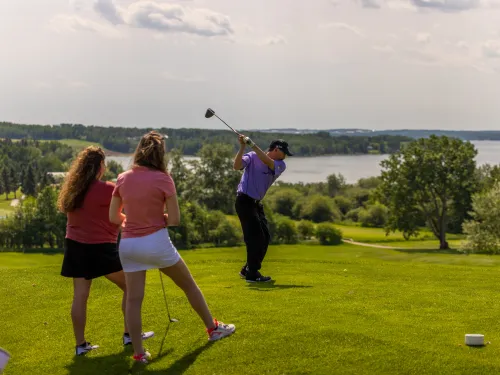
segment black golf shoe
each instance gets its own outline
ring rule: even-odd
[[[248,270],[247,266],[244,266],[239,273],[240,277],[242,278],[246,278],[246,277]]]
[[[262,276],[259,271],[256,274],[252,275],[248,273],[247,273],[245,278],[247,283],[263,283],[272,281],[272,278],[269,276]]]

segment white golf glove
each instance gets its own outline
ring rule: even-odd
[[[247,145],[251,147],[255,146],[255,144],[249,137],[245,137],[244,140]]]

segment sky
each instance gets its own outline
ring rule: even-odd
[[[500,0],[176,0],[0,0],[0,121],[43,124],[76,123],[105,126],[225,128],[217,119],[204,119],[206,108],[213,108],[220,117],[237,129],[291,128],[438,129],[479,130],[500,129]]]

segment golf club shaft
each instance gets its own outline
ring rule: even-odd
[[[169,321],[172,321],[172,319],[170,315],[168,304],[166,296],[166,294],[163,281],[162,273],[159,269],[160,276],[162,287],[164,299],[168,315]]]
[[[236,134],[239,135],[241,134],[236,131],[229,125],[216,114],[214,113],[215,116],[221,121]]]

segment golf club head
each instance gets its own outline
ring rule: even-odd
[[[205,115],[206,118],[210,118],[213,117],[213,116],[215,113],[212,109],[208,108]]]

